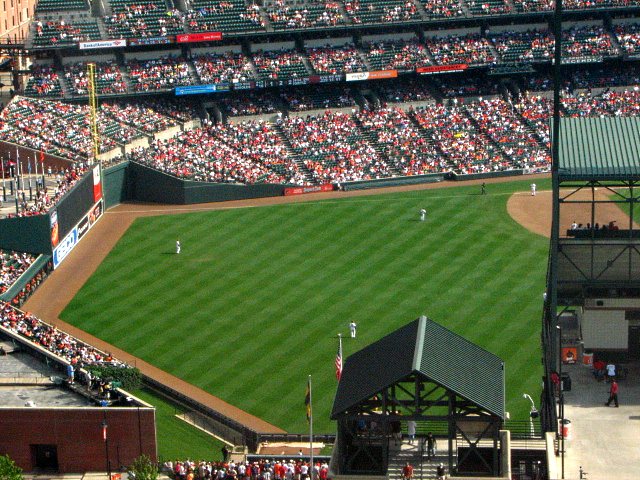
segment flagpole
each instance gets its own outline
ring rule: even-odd
[[[312,394],[311,375],[308,376],[309,394],[309,398],[310,416],[309,420],[310,442],[310,463],[309,467],[310,471],[310,479],[313,480],[313,469],[314,465],[313,446],[313,419],[312,398]]]

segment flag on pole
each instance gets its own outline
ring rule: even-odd
[[[306,414],[307,420],[310,424],[312,416],[311,395],[311,379],[309,375],[305,395],[305,400]]]
[[[342,340],[341,335],[338,335],[339,341],[339,345],[338,350],[335,361],[336,375],[337,380],[339,381],[341,377],[343,365],[342,355]]]

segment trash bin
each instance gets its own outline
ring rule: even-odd
[[[561,381],[561,385],[562,391],[571,391],[572,383],[571,379],[568,373],[563,373],[562,376]]]
[[[571,432],[570,430],[570,426],[571,422],[570,420],[565,418],[565,419],[560,420],[561,424],[561,436],[568,440],[569,437]]]
[[[589,353],[585,352],[583,355],[583,365],[590,367],[593,365],[593,361],[594,355],[593,353]]]

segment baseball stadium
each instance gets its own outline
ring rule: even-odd
[[[640,180],[640,3],[633,1],[403,0],[15,0],[0,13],[0,181],[0,457],[32,476],[95,475],[113,480],[133,475],[140,460],[175,480],[261,480],[486,478],[533,479],[634,478],[636,428],[631,421],[640,393],[640,266],[636,183]],[[591,455],[606,442],[605,461]]]

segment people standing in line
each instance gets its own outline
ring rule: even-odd
[[[411,480],[413,476],[413,467],[408,461],[404,467],[403,467],[402,471],[404,480]]]
[[[432,432],[428,432],[426,439],[427,451],[427,459],[430,460],[436,456],[437,452],[437,441],[435,437],[433,436]]]
[[[179,240],[177,240],[176,243],[176,254],[180,254],[181,252],[181,244]]]
[[[357,325],[356,324],[354,321],[351,321],[350,325],[349,323],[350,334],[351,338],[356,338]]]
[[[536,189],[537,187],[535,183],[532,183],[530,186],[531,190],[531,194],[532,196],[536,196]]]
[[[606,401],[605,406],[609,407],[612,401],[617,409],[618,406],[619,408],[618,397],[618,393],[619,389],[617,381],[614,378],[611,383],[609,394],[609,398],[607,402]]]
[[[412,445],[415,439],[417,425],[415,420],[409,420],[407,423],[407,431],[409,439],[409,443]]]
[[[428,212],[424,208],[419,211],[420,219],[420,221],[425,221],[426,217],[426,213]]]

